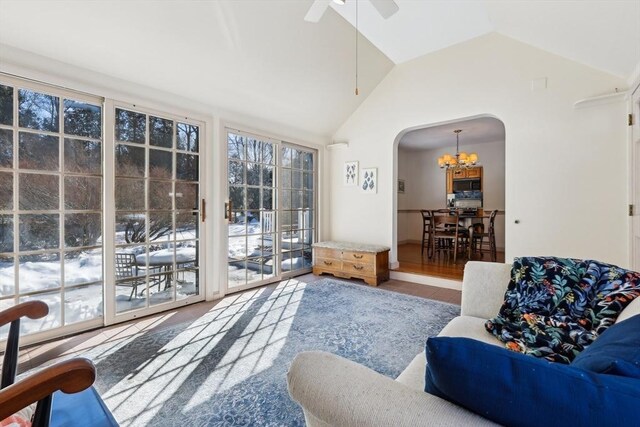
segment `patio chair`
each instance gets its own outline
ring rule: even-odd
[[[37,427],[55,427],[60,426],[71,427],[82,426],[105,427],[119,426],[117,422],[92,385],[96,376],[95,366],[90,360],[83,358],[75,358],[54,364],[15,381],[18,358],[20,322],[22,317],[38,319],[48,315],[48,307],[43,301],[27,301],[0,312],[0,327],[10,323],[10,327],[2,367],[2,381],[0,387],[0,422],[36,403],[32,426]],[[14,418],[11,420],[17,423],[18,419]]]
[[[138,286],[145,286],[146,278],[144,274],[148,269],[144,266],[139,266],[137,262],[134,254],[121,252],[115,254],[116,280],[116,286],[130,286],[132,289],[129,299],[130,301],[134,294],[138,295],[137,290]],[[162,280],[159,276],[151,276],[151,286],[158,285],[159,292]],[[156,267],[149,267],[148,270],[150,273],[160,273],[162,268],[160,265]]]

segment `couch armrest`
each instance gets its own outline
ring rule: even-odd
[[[494,317],[498,312],[502,304],[507,286],[510,279],[511,264],[495,263],[472,261],[468,261],[465,267],[462,286],[461,315],[477,317],[487,319]]]
[[[303,407],[308,427],[325,426],[360,426],[364,427],[387,426],[428,426],[495,425],[487,420],[447,401],[427,393],[413,389],[354,362],[326,352],[313,351],[298,354],[293,361],[287,376],[289,394]]]

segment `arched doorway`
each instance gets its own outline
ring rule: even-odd
[[[493,209],[500,211],[495,220],[496,257],[498,262],[504,262],[505,238],[504,212],[505,206],[505,127],[502,121],[488,114],[409,128],[400,133],[396,139],[394,149],[394,178],[397,188],[394,194],[394,219],[393,242],[399,264],[393,266],[395,272],[420,276],[436,277],[457,282],[461,280],[464,266],[469,259],[491,261],[489,250],[471,252],[471,258],[467,257],[468,250],[453,263],[453,258],[437,251],[432,257],[427,249],[422,250],[423,218],[419,210],[467,209],[463,224],[465,228],[477,223],[484,223],[487,231],[489,226],[487,217]],[[459,149],[468,153],[474,152],[478,154],[479,159],[475,168],[455,174],[439,167],[437,159],[445,154],[456,155],[456,129],[463,130],[459,134]]]

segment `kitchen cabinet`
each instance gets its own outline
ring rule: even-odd
[[[480,178],[482,181],[483,173],[483,166],[477,166],[464,169],[454,169],[456,170],[448,169],[446,172],[446,188],[447,194],[453,193],[454,189],[453,184],[454,180],[463,179],[475,179]],[[480,190],[482,192],[482,184]]]

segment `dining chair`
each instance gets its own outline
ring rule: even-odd
[[[421,256],[424,257],[424,250],[426,245],[427,250],[427,254],[428,258],[432,258],[433,254],[433,248],[431,243],[433,238],[432,236],[433,226],[433,215],[431,211],[427,210],[420,210],[423,220],[422,242],[421,247]]]
[[[495,238],[495,220],[498,210],[494,210],[490,212],[488,232],[485,232],[484,223],[478,223],[470,226],[471,236],[471,251],[475,252],[479,251],[481,256],[483,256],[483,249],[488,249],[489,251],[491,261],[496,263],[497,257],[497,252]]]
[[[443,252],[447,252],[448,258],[453,252],[453,261],[456,262],[459,248],[464,247],[464,241],[466,234],[461,231],[459,212],[456,210],[451,211],[433,213],[433,237],[432,242],[433,254]]]

